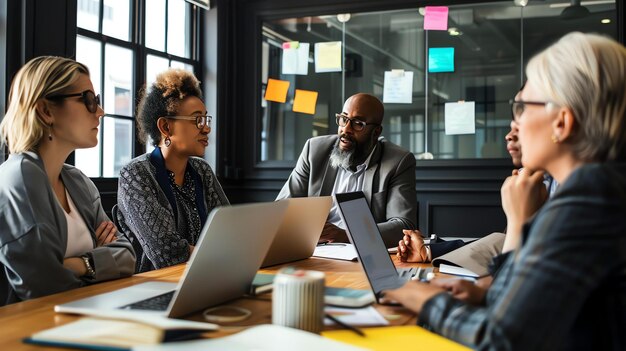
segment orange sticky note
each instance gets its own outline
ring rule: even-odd
[[[316,102],[318,96],[318,92],[305,90],[295,89],[295,95],[293,107],[293,112],[298,112],[310,114],[315,114]]]
[[[265,99],[268,101],[272,101],[276,102],[285,103],[286,101],[287,94],[290,83],[289,81],[285,81],[273,79],[269,78],[265,94]]]

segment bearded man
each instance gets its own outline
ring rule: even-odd
[[[361,93],[348,97],[341,113],[336,114],[338,134],[311,138],[306,143],[295,167],[276,199],[294,197],[326,196],[338,193],[362,191],[366,197],[383,239],[387,247],[395,247],[403,235],[402,229],[415,229],[417,216],[415,172],[416,161],[412,153],[380,137],[384,112],[383,104],[375,96]],[[341,219],[337,205],[334,202],[321,235],[320,242],[348,242],[345,231],[345,225]]]

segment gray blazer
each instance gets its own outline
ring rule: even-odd
[[[402,238],[402,229],[416,229],[417,208],[416,195],[415,170],[416,162],[412,153],[382,138],[378,143],[365,174],[363,191],[367,199],[384,241],[387,247],[397,246],[398,241]],[[338,139],[337,134],[312,138],[307,141],[293,171],[277,197],[277,200],[290,197],[325,196],[331,195],[337,174],[337,169],[330,166],[329,158],[332,150]]]
[[[95,229],[103,221],[109,220],[102,208],[99,192],[91,180],[75,167],[68,165],[63,166],[61,176],[66,188],[91,234],[95,249],[89,252],[93,258],[96,275],[94,279],[83,280],[75,276],[73,272],[63,267],[63,262],[67,245],[67,224],[64,211],[60,205],[50,184],[42,161],[36,153],[28,152],[20,154],[13,154],[0,167],[0,270],[0,305],[7,304],[60,292],[79,287],[90,283],[119,278],[134,274],[135,256],[129,241],[121,237],[108,245],[96,247]]]

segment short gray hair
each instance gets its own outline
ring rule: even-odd
[[[528,79],[534,82],[534,86],[538,89],[551,101],[561,106],[571,108],[576,124],[571,142],[575,153],[582,160],[588,162],[623,160],[626,155],[626,48],[612,39],[599,35],[574,32],[565,36],[555,43],[538,54],[529,61],[527,68]]]

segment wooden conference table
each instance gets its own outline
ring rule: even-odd
[[[55,305],[141,283],[153,280],[177,282],[183,273],[185,264],[170,267],[135,275],[131,277],[98,284],[23,302],[5,306],[0,308],[0,350],[62,350],[58,348],[42,347],[25,344],[20,340],[39,331],[62,325],[81,318],[81,316],[55,313],[53,309]],[[368,282],[360,264],[356,262],[333,260],[312,257],[308,259],[262,269],[259,273],[274,273],[285,266],[322,271],[326,273],[326,285],[330,287],[339,287],[359,289],[369,289]],[[234,327],[239,326],[243,328],[232,328],[206,333],[210,337],[218,337],[234,333],[248,326],[271,323],[271,293],[260,295],[256,297],[244,297],[224,304],[244,307],[252,311],[252,316],[246,320],[238,323],[226,323],[221,325]],[[414,316],[402,307],[374,305],[383,316],[387,316],[391,325],[414,325],[416,321]],[[393,262],[399,267],[412,267],[421,265],[401,263],[392,255]],[[201,311],[189,316],[190,320],[202,321]],[[424,267],[430,266],[424,263]]]

